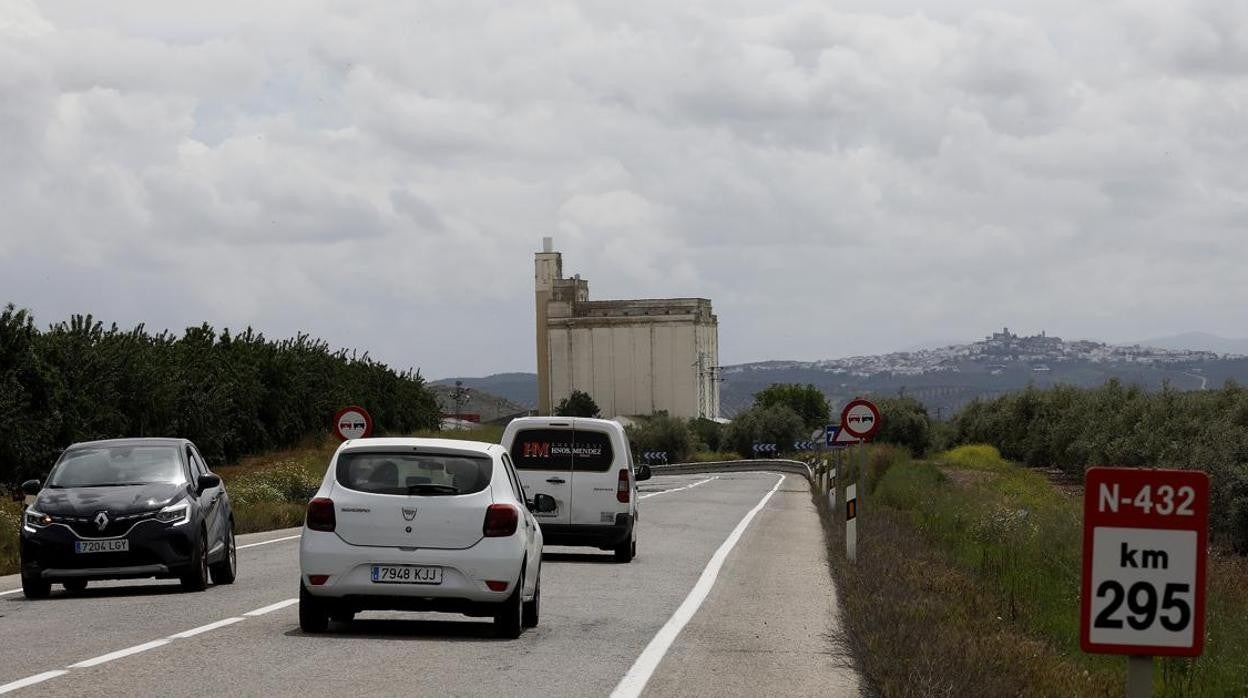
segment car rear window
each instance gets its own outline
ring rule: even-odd
[[[519,470],[544,470],[567,471],[575,470],[603,472],[610,469],[614,456],[609,434],[594,431],[559,429],[531,429],[518,432],[513,441],[510,453],[515,467]]]
[[[336,472],[337,483],[352,490],[372,493],[429,496],[470,494],[482,491],[489,485],[493,470],[492,458],[484,457],[456,456],[442,454],[402,453],[364,451],[343,453],[339,457]]]

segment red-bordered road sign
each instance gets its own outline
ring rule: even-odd
[[[354,405],[343,408],[336,413],[334,420],[334,433],[341,440],[348,440],[369,437],[373,431],[373,421],[370,414],[364,408]]]
[[[1204,472],[1095,467],[1087,471],[1085,483],[1083,549],[1080,626],[1082,648],[1085,652],[1136,655],[1196,656],[1203,652],[1205,615],[1209,490],[1209,478]]]
[[[867,400],[859,398],[849,402],[842,411],[841,420],[841,433],[863,440],[869,440],[879,429],[882,423],[880,411],[875,404]]]

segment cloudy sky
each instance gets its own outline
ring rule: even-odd
[[[841,1],[784,3],[772,0],[522,2],[263,0],[199,3],[0,0],[0,301],[30,308],[42,324],[83,312],[130,327],[253,326],[274,337],[303,331],[434,377],[533,369],[532,254],[548,234],[597,297],[709,296],[719,316],[722,363],[777,358],[814,359],[893,350],[932,340],[976,338],[1000,327],[1109,340],[1133,340],[1194,329],[1243,337],[1248,325],[1248,4],[1221,0]]]

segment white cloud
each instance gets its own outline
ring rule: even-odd
[[[555,234],[568,270],[588,277],[595,296],[710,296],[720,317],[722,359],[815,358],[898,348],[931,337],[976,336],[1003,323],[1113,340],[1195,329],[1242,335],[1247,192],[1248,11],[1217,0],[1095,3],[884,2],[640,2],[313,2],[176,4],[0,0],[0,274],[7,297],[49,323],[75,312],[157,327],[254,325],[272,336],[304,331],[434,376],[532,368],[532,254],[542,236]]]

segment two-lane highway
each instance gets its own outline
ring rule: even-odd
[[[547,548],[542,569],[543,597],[541,624],[514,641],[495,640],[488,620],[436,614],[363,613],[349,626],[332,625],[329,635],[304,635],[297,623],[298,546],[297,529],[240,537],[238,582],[199,593],[182,593],[175,582],[97,583],[79,596],[56,591],[50,599],[33,602],[21,597],[17,576],[0,578],[0,688],[32,695],[182,695],[225,694],[248,695],[513,695],[518,693],[566,696],[708,694],[857,694],[857,679],[827,638],[836,628],[836,607],[818,523],[804,479],[767,473],[654,478],[643,488],[637,559],[626,565],[614,563],[610,554],[581,548]]]

